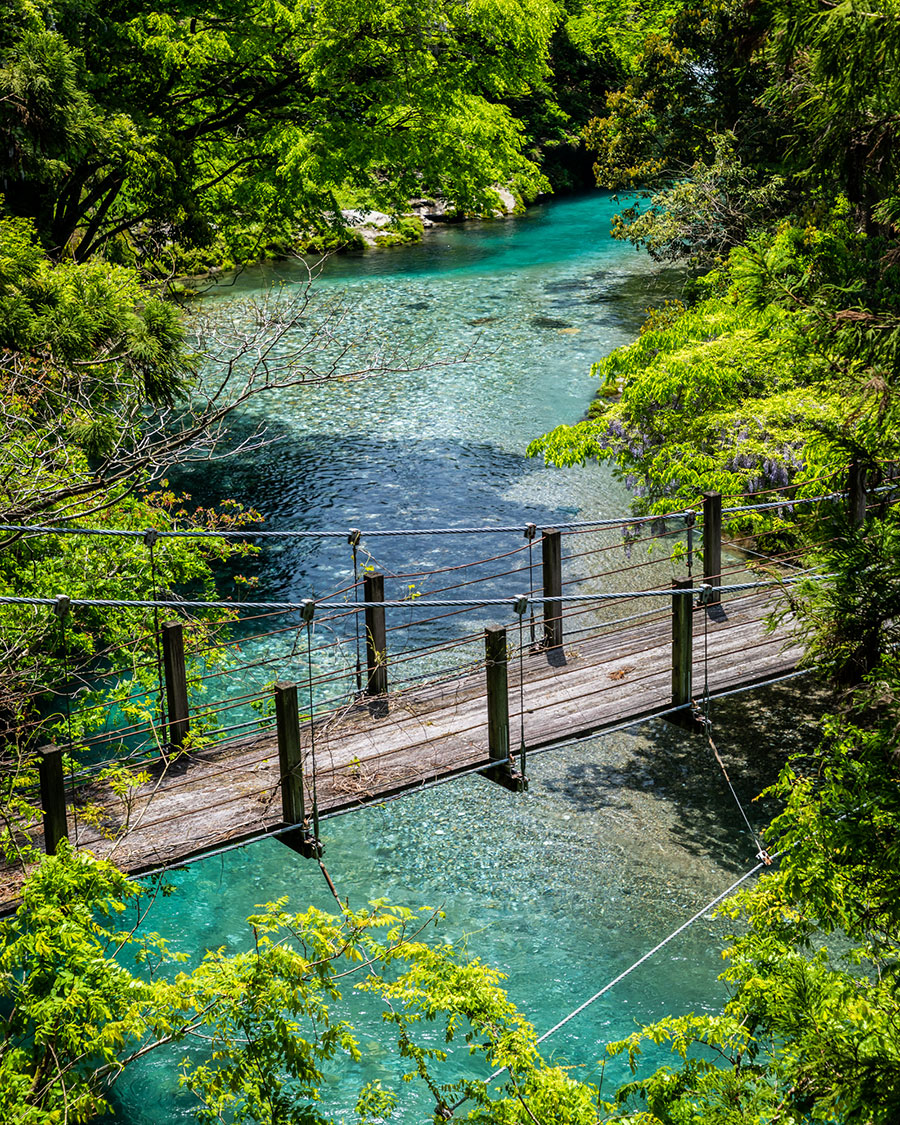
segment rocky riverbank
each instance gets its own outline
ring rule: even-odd
[[[471,217],[461,213],[445,200],[438,198],[419,198],[410,201],[408,213],[398,219],[381,212],[361,209],[344,209],[342,215],[353,237],[348,249],[371,249],[407,244],[421,240],[424,230],[439,224],[464,221]],[[506,188],[495,188],[496,204],[489,214],[476,216],[480,218],[503,218],[522,212],[525,204]]]

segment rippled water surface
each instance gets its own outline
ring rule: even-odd
[[[678,278],[660,271],[645,256],[607,236],[615,205],[604,193],[535,207],[518,219],[431,229],[423,245],[330,260],[317,284],[318,301],[341,295],[345,312],[339,335],[342,343],[367,332],[370,344],[353,353],[354,361],[385,344],[415,362],[439,359],[446,363],[409,374],[331,385],[293,388],[261,400],[241,417],[239,433],[262,419],[274,444],[233,461],[217,462],[184,480],[197,498],[236,496],[261,510],[270,529],[413,528],[538,524],[622,514],[627,501],[623,490],[603,468],[551,470],[523,455],[529,440],[561,423],[581,418],[597,385],[588,372],[593,361],[634,336],[649,307],[673,292]],[[326,540],[295,543],[267,553],[264,569],[266,591],[273,595],[306,596],[346,573],[347,545]],[[306,278],[305,266],[285,264],[252,270],[214,291],[204,306],[225,316],[252,317],[250,303],[270,285],[291,297]],[[378,540],[369,544],[388,573],[413,564],[440,565],[458,553],[459,541]]]
[[[615,204],[598,194],[536,207],[519,219],[430,231],[423,246],[330,261],[318,283],[321,294],[344,293],[346,333],[362,331],[420,356],[437,351],[445,360],[472,351],[471,361],[366,382],[294,389],[248,411],[238,425],[248,431],[263,418],[277,443],[176,480],[202,502],[233,495],[263,512],[268,529],[418,528],[555,523],[623,514],[628,496],[602,467],[554,471],[523,456],[528,440],[560,423],[579,420],[596,385],[588,375],[591,362],[634,336],[648,307],[672,292],[676,281],[606,235]],[[441,906],[447,914],[443,932],[507,973],[510,993],[541,1032],[573,1009],[752,865],[753,851],[702,740],[658,723],[542,754],[529,762],[530,792],[515,796],[475,776],[324,823],[327,864],[340,892],[356,904],[381,895],[412,905]],[[288,895],[295,906],[332,901],[316,866],[270,840],[194,864],[174,876],[177,893],[157,903],[150,923],[184,951],[246,945],[245,917],[256,904]],[[596,1079],[605,1043],[668,1011],[704,1010],[721,1003],[720,923],[705,918],[548,1042],[548,1053]],[[750,797],[772,778],[782,744],[778,708],[791,705],[784,692],[721,704],[735,781]],[[346,541],[309,539],[266,550],[257,565],[261,596],[295,598],[326,593],[347,581],[349,553]],[[147,1125],[190,1118],[190,1102],[176,1091],[178,1052],[149,1059],[118,1086],[118,1121]],[[335,1067],[325,1100],[338,1116],[352,1108],[355,1087],[376,1076],[394,1084],[403,1068],[388,1051],[374,1003],[353,1000],[362,1029],[364,1063]],[[458,535],[433,539],[371,539],[372,563],[392,574],[459,562],[467,548]],[[272,282],[290,287],[304,276],[298,266],[254,270],[212,294],[205,307],[226,316],[251,315],[249,303]],[[400,1121],[423,1122],[433,1107],[423,1090],[403,1086]],[[463,1054],[453,1061],[458,1075],[471,1065]],[[625,1077],[616,1063],[605,1082]]]

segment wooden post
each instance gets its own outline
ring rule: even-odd
[[[672,579],[672,704],[676,707],[690,706],[692,696],[693,626],[693,595],[678,592],[693,589],[693,583],[691,578]]]
[[[371,696],[384,695],[388,690],[385,612],[383,607],[370,606],[365,609],[367,668],[368,675],[366,693]],[[384,602],[384,576],[380,574],[366,574],[364,578],[364,602]]]
[[[482,771],[483,775],[492,781],[513,792],[525,792],[528,787],[527,780],[515,767],[510,756],[510,734],[508,688],[508,659],[505,627],[490,626],[485,628],[485,644],[489,757],[493,764]]]
[[[276,725],[283,814],[283,821],[289,825],[302,825],[305,819],[305,812],[298,697],[296,684],[280,682],[275,684]]]
[[[722,498],[719,492],[704,492],[703,497],[703,565],[704,583],[714,588],[708,596],[708,604],[718,604],[722,600],[718,589],[721,585],[722,559]]]
[[[866,474],[864,469],[857,460],[850,463],[848,471],[848,514],[850,523],[853,528],[860,528],[865,522],[867,505],[866,492]]]
[[[549,649],[562,648],[563,642],[561,533],[558,529],[544,529],[542,537],[543,593],[545,598],[554,600],[544,602],[544,648]]]
[[[61,748],[51,745],[39,748],[38,753],[38,763],[41,805],[43,813],[43,821],[45,852],[49,855],[55,854],[60,840],[68,837],[64,775]]]
[[[169,622],[162,625],[160,630],[162,642],[168,716],[168,742],[174,749],[181,749],[189,730],[189,713],[186,671],[184,651],[183,630],[181,622]]]
[[[509,758],[509,733],[508,676],[506,630],[499,626],[490,626],[485,629],[485,644],[489,755],[492,760],[508,762]]]

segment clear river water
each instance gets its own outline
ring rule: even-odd
[[[263,418],[276,442],[237,460],[219,462],[173,481],[204,502],[231,495],[262,511],[268,528],[439,527],[594,519],[625,513],[629,496],[604,467],[555,471],[523,456],[531,437],[582,416],[597,385],[588,377],[591,362],[635,336],[648,308],[674,292],[677,280],[607,235],[615,202],[598,193],[533,207],[522,218],[430,230],[423,245],[331,260],[318,283],[319,292],[344,294],[346,332],[363,330],[421,354],[436,345],[446,357],[475,349],[473,361],[369,381],[298,388],[246,411],[241,426]],[[754,850],[703,741],[660,722],[532,756],[529,793],[513,795],[478,777],[469,777],[322,823],[327,865],[340,893],[356,905],[380,896],[446,911],[442,933],[508,974],[508,992],[542,1033],[752,866]],[[184,951],[247,946],[245,919],[257,904],[287,895],[295,907],[333,904],[317,866],[269,839],[173,872],[176,893],[158,902],[147,923]],[[545,1054],[596,1081],[605,1044],[668,1012],[712,1010],[722,1003],[720,944],[724,923],[705,917],[547,1042]],[[723,701],[715,714],[734,782],[749,799],[774,777],[780,756],[807,736],[792,711],[793,691],[787,686]],[[400,1122],[425,1122],[434,1106],[426,1090],[398,1084],[405,1067],[387,1047],[374,1001],[352,999],[364,1049],[363,1062],[335,1065],[322,1096],[338,1120],[350,1114],[360,1084],[375,1077],[401,1090]],[[266,550],[257,563],[260,597],[309,597],[346,580],[347,546],[339,541],[305,540]],[[149,1057],[117,1085],[117,1122],[138,1125],[191,1120],[191,1099],[177,1089],[179,1049]],[[260,266],[211,294],[205,306],[239,318],[266,286],[302,281],[300,266]],[[377,564],[389,572],[451,563],[460,546],[447,536],[439,541],[379,540]],[[619,1061],[606,1067],[605,1091],[627,1076]],[[462,1076],[472,1064],[461,1049],[453,1064]]]

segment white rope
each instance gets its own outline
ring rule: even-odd
[[[540,1044],[560,1029],[653,956],[732,893],[743,883],[767,865],[763,862],[759,862],[724,891],[704,906],[690,918],[606,985],[537,1039],[536,1043]],[[504,1072],[504,1068],[489,1077],[488,1081]]]

